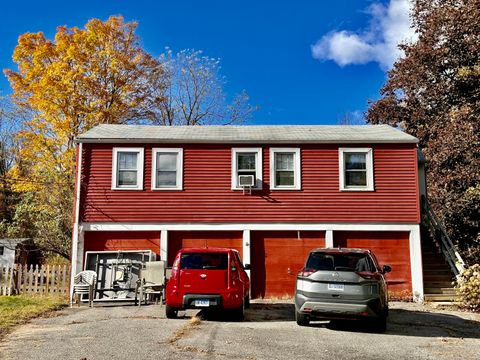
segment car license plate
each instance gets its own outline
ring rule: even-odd
[[[339,291],[344,291],[344,284],[329,283],[328,286],[328,290]]]
[[[199,300],[195,300],[195,306],[200,307],[209,307],[210,303],[209,300],[206,300],[203,299]]]

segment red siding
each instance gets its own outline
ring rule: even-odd
[[[84,237],[84,251],[93,251],[140,250],[150,250],[159,256],[160,248],[160,232],[156,231],[142,231],[138,232],[120,231],[106,231],[102,232],[98,231],[86,231]]]
[[[325,232],[303,231],[299,232],[293,231],[257,231],[251,233],[251,263],[252,267],[251,274],[251,290],[252,298],[289,297],[293,296],[294,292],[297,272],[303,267],[307,256],[312,249],[325,246]]]
[[[305,145],[301,146],[302,172],[302,191],[270,191],[269,186],[269,147],[263,146],[263,172],[264,190],[254,191],[252,195],[243,195],[241,191],[231,191],[231,145],[184,145],[184,191],[150,191],[152,145],[145,145],[144,191],[111,190],[112,162],[112,144],[84,144],[82,202],[81,221],[88,222],[102,221],[127,222],[143,221],[162,222],[372,222],[418,223],[419,219],[416,162],[416,148],[414,144],[394,145],[374,145],[375,192],[339,192],[338,147],[347,145]],[[170,146],[177,147],[182,145],[175,144]]]
[[[177,253],[181,248],[202,247],[222,247],[237,249],[242,257],[243,251],[243,233],[240,231],[172,231],[168,233],[168,265],[171,266]]]
[[[389,291],[400,291],[404,290],[411,291],[411,274],[409,244],[409,232],[378,232],[364,231],[360,232],[334,231],[334,246],[357,248],[364,248],[372,250],[376,256],[381,266],[387,264],[392,266],[392,272],[386,275],[389,286]]]

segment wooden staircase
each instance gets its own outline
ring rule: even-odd
[[[457,302],[457,299],[453,282],[466,266],[456,247],[451,240],[442,224],[430,206],[425,196],[421,196],[422,221],[421,226],[422,247],[423,279],[424,297],[425,301],[449,303]]]
[[[442,224],[436,216],[426,200],[426,198],[422,196],[421,202],[422,216],[421,232],[422,244],[423,277],[424,283],[424,301],[435,302],[452,303],[457,301],[457,298],[453,283],[457,277],[466,266],[457,249],[448,236]]]
[[[455,278],[449,266],[445,260],[443,255],[436,247],[427,234],[422,237],[422,253],[423,269],[424,291],[424,300],[430,302],[456,302],[456,295],[455,290],[452,284]]]

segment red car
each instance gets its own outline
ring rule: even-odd
[[[244,309],[249,306],[249,290],[250,286],[248,274],[244,271],[250,268],[248,264],[244,267],[237,250],[225,248],[184,248],[177,253],[166,289],[166,318],[176,318],[179,310],[196,308],[203,309],[229,309],[236,319],[243,319]]]

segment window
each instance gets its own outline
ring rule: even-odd
[[[3,256],[4,254],[4,246],[0,246],[0,256]]]
[[[253,175],[255,187],[254,185],[251,189],[262,189],[262,148],[232,148],[232,190],[242,190],[242,186],[239,186],[238,179],[239,175]]]
[[[152,190],[182,190],[183,162],[183,149],[179,148],[158,148],[153,149],[152,158]]]
[[[300,148],[270,148],[270,185],[271,189],[280,190],[301,190]]]
[[[332,271],[337,270],[355,272],[373,272],[377,271],[373,261],[368,255],[361,253],[336,253],[312,252],[307,261],[306,268],[321,271],[321,270]]]
[[[144,152],[143,148],[114,148],[113,150],[112,189],[129,190],[143,190],[143,176]]]
[[[228,253],[185,253],[181,255],[180,265],[180,269],[193,269],[198,270],[202,269],[219,270],[226,270],[228,266]]]
[[[340,190],[345,191],[374,191],[373,165],[372,148],[340,148],[339,150]]]

